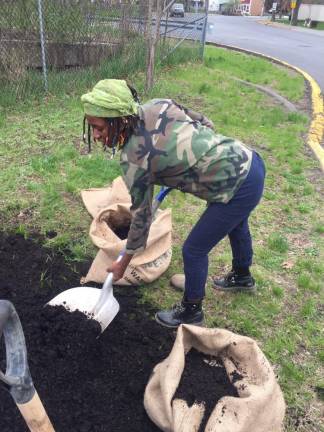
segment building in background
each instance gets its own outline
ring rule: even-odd
[[[225,10],[233,6],[233,0],[209,0],[209,12],[212,12],[221,13]]]
[[[184,6],[186,12],[195,11],[201,10],[205,8],[205,4],[206,6],[205,0],[176,0],[176,3],[182,3]],[[165,0],[166,4],[167,3],[170,1]]]
[[[209,12],[218,12],[220,8],[219,5],[220,7],[220,0],[210,0],[209,3]]]
[[[263,14],[264,1],[262,0],[241,0],[239,3],[234,6],[234,9],[236,13],[244,15],[259,16]]]
[[[209,0],[209,11],[218,13],[222,14],[226,12],[227,14],[240,15],[246,15],[261,16],[263,13],[264,4],[264,0]]]
[[[316,27],[318,22],[324,22],[324,0],[302,0],[298,13],[298,20],[303,20],[307,26],[312,27]]]

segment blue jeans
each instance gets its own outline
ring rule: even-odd
[[[265,168],[264,163],[258,153],[254,152],[250,169],[249,174],[231,200],[227,203],[210,203],[199,220],[190,233],[183,246],[182,252],[183,256],[185,279],[185,296],[187,300],[195,300],[202,299],[205,294],[205,288],[208,272],[208,253],[227,235],[229,236],[232,252],[233,259],[232,263],[233,267],[249,267],[252,263],[253,252],[252,245],[252,241],[249,229],[248,220],[250,214],[260,201],[263,192],[265,175]]]

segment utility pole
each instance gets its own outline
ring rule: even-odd
[[[44,24],[42,6],[42,0],[38,0],[38,4],[39,24],[40,39],[41,45],[41,51],[42,65],[44,84],[45,91],[47,94],[48,90],[47,72],[46,55],[45,41],[44,30]]]

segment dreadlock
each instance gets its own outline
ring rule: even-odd
[[[138,123],[138,116],[126,116],[128,117],[108,118],[105,120],[108,122],[109,132],[107,147],[113,148],[117,147],[117,150],[124,146],[132,134]]]
[[[135,101],[136,102],[140,104],[141,102],[137,92],[136,89],[129,84],[127,82],[127,85],[130,90]]]
[[[117,146],[117,150],[126,144],[135,129],[137,128],[139,117],[135,115],[130,116],[111,118],[105,118],[108,123],[109,132],[108,141],[104,146],[104,150],[107,150],[107,147],[112,149],[114,155]],[[88,152],[91,153],[91,127],[86,120],[86,116],[84,116],[83,123],[83,141],[88,144]],[[134,99],[137,103],[141,103],[139,98],[136,90],[131,85],[127,84],[131,92]],[[87,135],[86,132],[86,125],[87,127]]]
[[[90,154],[91,150],[91,128],[89,124],[88,122],[87,124],[86,116],[84,116],[83,121],[83,142],[88,144],[88,151]],[[86,133],[86,125],[87,127],[87,136]]]

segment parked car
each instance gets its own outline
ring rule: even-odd
[[[178,16],[183,17],[185,16],[184,5],[181,3],[176,3],[171,6],[170,15],[170,17],[173,17]]]

